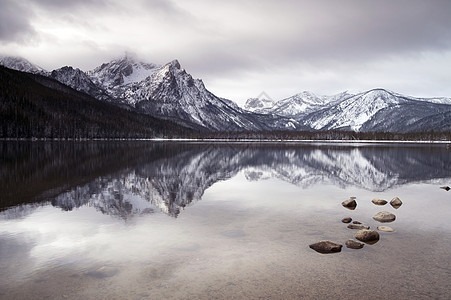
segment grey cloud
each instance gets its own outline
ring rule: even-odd
[[[267,19],[267,27],[262,27],[261,31],[237,33],[221,45],[206,45],[214,52],[234,44],[237,53],[251,53],[256,57],[255,61],[268,66],[300,61],[311,64],[328,64],[332,62],[363,62],[367,60],[384,59],[395,56],[413,55],[429,51],[448,51],[451,47],[451,19],[448,15],[451,11],[451,1],[423,1],[419,0],[377,1],[284,1],[275,6],[273,0],[254,2],[254,6],[250,5],[251,1],[245,1],[249,15],[260,14]],[[243,22],[243,28],[250,24],[242,20],[230,20]],[[235,68],[227,62],[223,68]]]
[[[29,11],[26,6],[17,1],[13,0],[0,0],[0,41],[8,43],[9,42],[20,42],[20,43],[29,41],[36,32],[30,23],[30,17],[32,16],[32,12]]]
[[[112,2],[103,0],[84,0],[72,1],[50,0],[28,0],[29,4],[31,4],[42,9],[53,11],[69,10],[73,9],[84,8],[108,8]]]

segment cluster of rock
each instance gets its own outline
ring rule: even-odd
[[[378,226],[376,231],[370,229],[370,226],[365,225],[358,221],[352,221],[352,217],[346,217],[341,220],[344,223],[348,224],[347,228],[352,229],[358,229],[354,236],[356,240],[350,239],[345,242],[346,247],[350,249],[359,249],[363,248],[365,244],[374,244],[378,242],[380,238],[378,231],[383,232],[394,232],[394,229],[388,226]],[[330,241],[322,241],[309,245],[310,248],[322,254],[341,252],[343,245]],[[385,211],[381,211],[372,217],[375,220],[382,223],[388,223],[396,220],[396,216],[392,213]],[[342,202],[342,206],[351,210],[355,210],[357,206],[356,197],[350,197],[350,199]],[[402,201],[397,196],[390,201],[390,205],[395,209],[397,209],[402,205]],[[386,205],[388,201],[376,198],[372,200],[372,203],[378,206]]]

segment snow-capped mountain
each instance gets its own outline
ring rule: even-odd
[[[48,75],[48,72],[42,68],[38,66],[33,64],[27,60],[23,58],[19,57],[7,56],[0,56],[0,65],[2,65],[8,68],[24,72],[32,73],[35,74]]]
[[[451,120],[446,118],[447,114],[451,109],[451,98],[418,98],[406,96],[383,89],[375,89],[356,94],[345,92],[330,96],[319,95],[306,91],[300,93],[288,98],[277,101],[270,107],[264,105],[257,98],[254,103],[251,98],[245,107],[250,107],[254,112],[273,116],[281,116],[293,119],[307,128],[315,130],[338,130],[411,132],[433,129],[438,130],[449,130],[451,126]]]
[[[177,59],[162,66],[137,62],[133,57],[125,57],[105,64],[87,73],[98,86],[103,87],[111,97],[122,101],[134,107],[139,111],[161,118],[166,118],[187,125],[191,124],[212,130],[227,130],[225,131],[271,129],[267,122],[262,122],[251,113],[243,110],[230,100],[219,98],[207,90],[201,79],[195,79],[183,69]],[[278,122],[275,126],[282,126],[277,129],[295,126],[297,123],[287,119]]]
[[[251,117],[230,106],[225,102],[208,91],[201,80],[192,78],[180,65],[178,61],[175,60],[157,69],[153,74],[142,81],[133,83],[126,87],[125,91],[117,98],[124,98],[129,103],[145,113],[155,116],[187,121],[209,129],[218,130],[233,130],[246,129],[257,130],[261,128],[258,123],[251,119]]]
[[[428,117],[446,112],[451,110],[451,100],[449,104],[437,104],[436,98],[428,99],[422,99],[404,96],[382,89],[374,89],[344,99],[327,107],[312,113],[303,118],[302,122],[314,129],[320,130],[341,129],[360,131],[387,131],[402,132],[428,130],[424,128],[432,128],[423,123],[423,126],[409,127],[415,122]],[[448,102],[444,99],[441,99],[442,102]],[[433,128],[440,130],[442,128]]]
[[[104,64],[92,70],[87,72],[90,79],[99,87],[105,90],[112,98],[119,99],[130,105],[135,106],[137,102],[144,100],[140,95],[138,84],[152,75],[162,67],[154,64],[140,62],[133,56],[127,54],[123,57]]]

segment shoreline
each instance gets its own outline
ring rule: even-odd
[[[339,144],[370,144],[374,143],[381,144],[451,144],[451,140],[355,140],[357,139],[349,140],[337,140],[315,139],[239,139],[230,139],[218,138],[220,139],[208,138],[136,138],[132,139],[122,138],[81,138],[77,139],[67,138],[56,138],[52,139],[44,138],[0,138],[0,141],[24,141],[39,142],[43,141],[50,142],[62,142],[77,141],[81,142],[90,141],[139,141],[162,142],[191,142],[214,143],[266,143],[270,144],[281,143],[300,143],[298,144],[306,143],[310,144],[314,143]]]

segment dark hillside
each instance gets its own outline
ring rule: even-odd
[[[123,109],[107,103],[99,101],[83,93],[74,90],[54,80],[38,75],[16,71],[0,66],[0,138],[141,138],[187,136],[193,131],[169,121],[162,120],[146,115]]]

